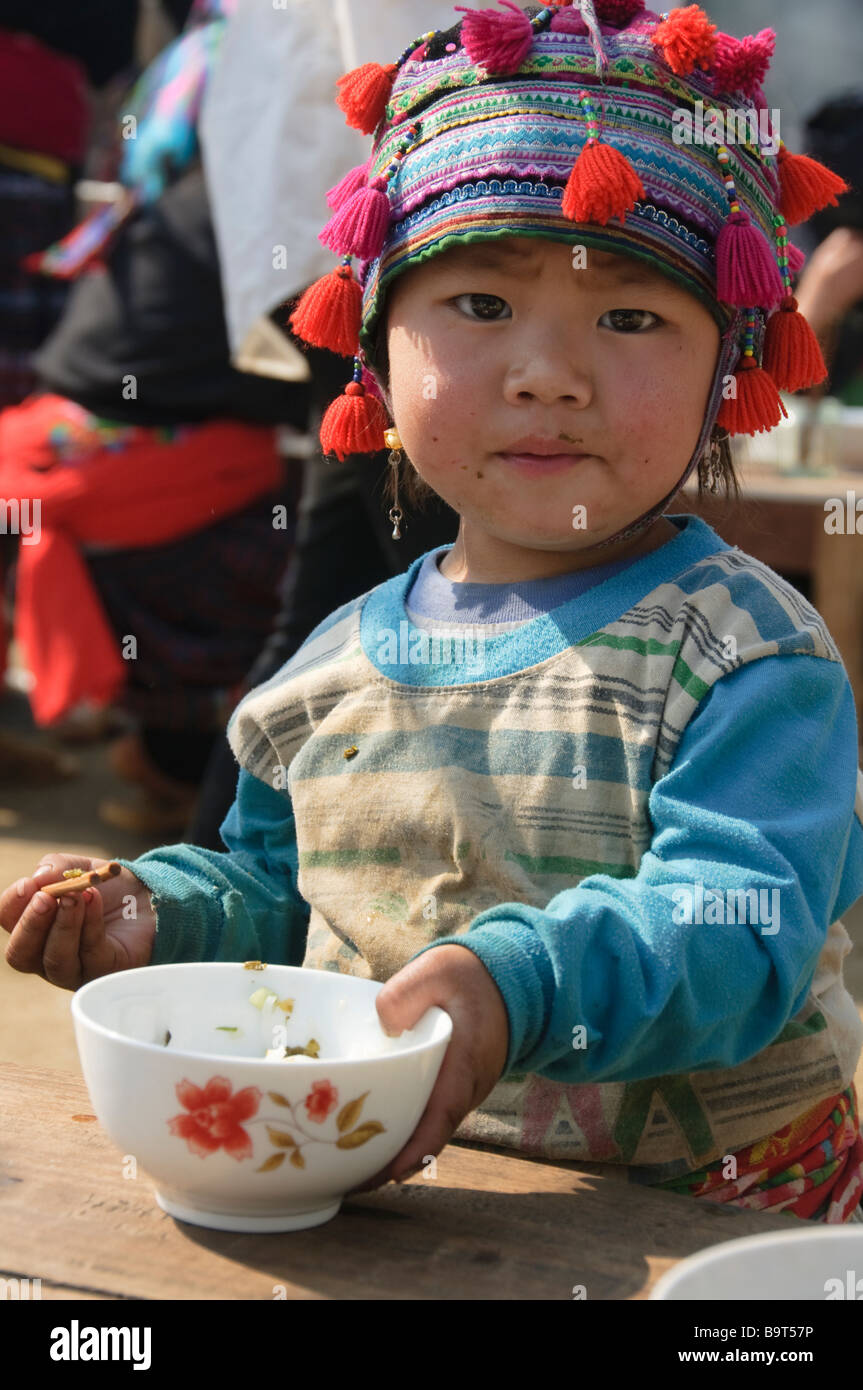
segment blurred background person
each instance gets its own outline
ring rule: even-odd
[[[216,77],[207,94],[202,121],[202,142],[221,254],[229,330],[235,350],[240,353],[259,316],[279,307],[275,315],[284,326],[303,289],[334,267],[334,255],[317,240],[328,191],[350,167],[368,159],[368,140],[347,126],[335,100],[337,77],[388,50],[395,56],[430,28],[447,28],[460,19],[449,0],[371,0],[360,8],[341,0],[325,5],[300,0],[286,11],[240,0]],[[410,470],[400,483],[401,539],[393,539],[388,453],[327,461],[321,454],[317,436],[323,412],[349,379],[353,363],[323,350],[319,355],[293,339],[313,365],[312,408],[308,423],[314,450],[307,464],[295,549],[281,587],[279,615],[272,635],[242,684],[243,692],[268,679],[288,660],[315,626],[335,608],[405,569],[422,553],[454,541],[459,519],[441,499],[413,481]],[[207,848],[224,849],[218,830],[235,796],[238,769],[226,738],[216,743],[187,839]],[[301,128],[314,133],[314,140],[297,140]]]
[[[301,474],[299,462],[279,457],[276,425],[305,430],[309,384],[246,374],[231,366],[220,289],[218,258],[199,158],[196,121],[233,6],[230,0],[195,0],[184,32],[149,67],[121,115],[126,139],[119,173],[125,192],[31,262],[30,267],[74,283],[61,320],[34,359],[38,391],[0,416],[0,493],[42,510],[39,543],[19,545],[14,597],[15,635],[32,682],[29,697],[36,725],[55,729],[82,707],[104,716],[103,728],[115,726],[118,709],[129,731],[110,750],[115,771],[137,786],[131,800],[109,800],[100,810],[109,823],[158,835],[182,829],[214,740],[221,735],[231,694],[265,639],[277,610],[277,583],[290,555]]]
[[[62,281],[45,279],[23,268],[24,258],[67,233],[76,219],[75,184],[85,164],[99,92],[107,90],[120,73],[131,73],[138,0],[81,0],[72,8],[66,0],[0,0],[0,409],[18,403],[37,385],[33,354],[60,317],[68,289]],[[38,781],[75,773],[75,760],[0,728],[0,776]],[[16,540],[4,530],[0,537],[0,567],[15,556]]]
[[[42,279],[23,269],[22,259],[66,234],[76,220],[75,182],[83,170],[88,147],[94,93],[132,65],[137,12],[136,0],[80,0],[73,6],[66,0],[0,0],[0,408],[20,401],[36,385],[32,355],[57,320],[65,302],[66,288],[62,282]]]
[[[863,89],[857,88],[823,103],[805,122],[803,151],[828,165],[851,185],[851,190],[840,199],[837,207],[827,207],[810,219],[816,246],[800,277],[795,292],[800,308],[819,338],[829,371],[826,388],[846,406],[863,407]]]

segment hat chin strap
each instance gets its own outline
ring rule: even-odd
[[[738,310],[723,334],[707,409],[701,431],[693,453],[680,479],[665,497],[633,522],[626,525],[613,535],[581,549],[586,550],[598,550],[642,533],[659,517],[672,499],[676,496],[698,464],[708,444],[722,401],[722,392],[725,379],[733,374],[733,368],[739,354],[739,335],[742,312]]]

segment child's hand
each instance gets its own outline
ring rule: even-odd
[[[392,1179],[403,1180],[422,1167],[422,1158],[439,1153],[465,1116],[485,1099],[500,1077],[505,1065],[509,1040],[508,1016],[502,997],[490,973],[473,952],[459,945],[442,945],[407,964],[385,984],[375,999],[381,1025],[390,1036],[414,1026],[430,1006],[438,1005],[451,1015],[454,1030],[429,1102],[409,1142],[388,1166],[356,1191],[368,1191]]]
[[[837,227],[815,249],[802,274],[795,293],[799,310],[817,333],[826,331],[841,320],[845,315],[863,296],[863,233],[851,227]]]
[[[0,895],[0,924],[10,935],[5,957],[12,968],[25,973],[37,973],[54,985],[73,990],[90,980],[113,971],[147,965],[151,957],[156,921],[148,889],[125,867],[119,874],[104,881],[99,889],[89,888],[56,898],[38,891],[41,886],[61,880],[65,869],[80,868],[86,871],[102,867],[110,861],[51,853],[45,856],[32,877],[19,880]]]

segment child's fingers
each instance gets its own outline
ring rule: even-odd
[[[392,1177],[392,1170],[395,1164],[395,1159],[393,1163],[382,1169],[372,1177],[362,1184],[349,1190],[345,1196],[357,1195],[374,1190],[390,1181]]]
[[[104,904],[101,892],[96,889],[88,889],[82,896],[84,900],[84,915],[80,938],[79,955],[83,983],[109,970],[112,966],[106,957],[106,939],[104,919]]]
[[[87,869],[98,866],[102,862],[79,856],[58,854],[45,854],[31,875],[19,879],[0,894],[0,927],[11,933],[21,918],[23,911],[40,887],[59,880],[66,869],[76,867]]]
[[[381,1027],[389,1036],[398,1036],[403,1030],[412,1028],[423,1016],[430,1006],[443,1003],[447,996],[446,988],[430,968],[429,954],[410,961],[386,983],[376,997],[376,1006]]]
[[[58,900],[59,907],[47,936],[42,956],[43,976],[51,983],[62,988],[75,989],[82,983],[82,973],[80,957],[80,941],[86,906],[83,900],[83,893],[69,893]]]
[[[352,1192],[359,1193],[371,1190],[391,1180],[403,1181],[422,1168],[424,1160],[441,1152],[473,1105],[473,1081],[470,1068],[465,1059],[448,1051],[431,1096],[416,1129],[405,1146],[394,1158],[388,1166]]]
[[[6,953],[6,959],[11,968],[23,973],[34,973],[43,974],[42,957],[45,944],[58,910],[59,900],[37,892],[25,905],[18,919],[11,928],[11,934]]]
[[[41,885],[52,881],[49,873],[44,873],[38,878],[36,870],[33,876],[21,878],[4,890],[0,898],[0,927],[11,933],[19,921],[24,911]]]
[[[424,1158],[441,1152],[472,1107],[472,1079],[457,1059],[446,1058],[427,1106],[414,1133],[408,1143],[392,1162],[389,1175],[396,1181],[403,1180],[421,1166]]]
[[[59,852],[46,852],[42,857],[34,870],[34,875],[42,885],[59,881],[67,870],[74,868],[80,868],[86,871],[99,867],[107,861],[84,856],[63,854]]]

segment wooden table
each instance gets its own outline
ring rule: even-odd
[[[735,456],[735,465],[742,491],[739,502],[706,497],[697,501],[697,480],[691,479],[669,508],[672,512],[691,511],[703,518],[724,539],[783,573],[812,575],[812,605],[819,611],[840,651],[855,697],[859,718],[863,723],[863,534],[857,535],[856,530],[833,534],[825,531],[825,501],[839,497],[845,510],[847,492],[863,499],[863,472],[838,472],[825,476],[784,475],[766,466],[747,463],[745,457]]]
[[[514,1157],[502,1150],[451,1143],[438,1158],[436,1180],[421,1177],[346,1200],[337,1218],[316,1229],[281,1235],[236,1235],[178,1223],[157,1207],[147,1178],[123,1179],[122,1156],[96,1123],[84,1083],[76,1074],[6,1064],[0,1067],[0,1278],[40,1279],[42,1299],[273,1300],[281,1284],[290,1300],[339,1299],[572,1300],[574,1286],[583,1286],[587,1300],[644,1299],[661,1272],[700,1248],[746,1235],[794,1228],[790,1217],[744,1212],[632,1186],[606,1167],[584,1168]]]

